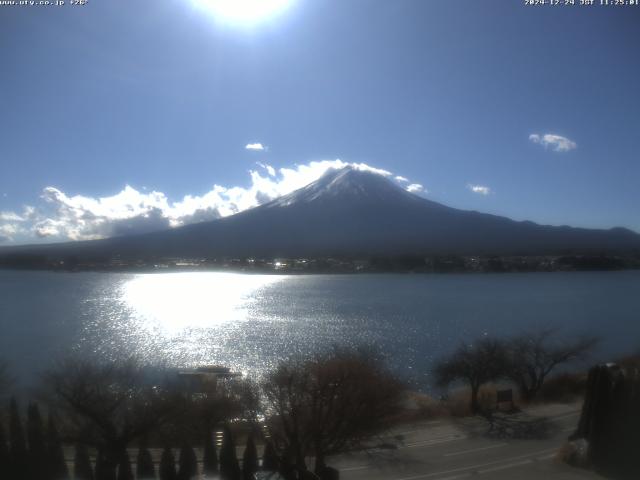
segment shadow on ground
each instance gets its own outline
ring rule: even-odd
[[[560,425],[545,417],[535,416],[522,412],[511,413],[497,412],[488,412],[480,416],[474,417],[474,422],[466,422],[462,425],[470,436],[479,436],[494,439],[506,439],[543,440],[551,437],[560,431]]]

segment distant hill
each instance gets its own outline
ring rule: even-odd
[[[54,258],[69,256],[133,259],[157,257],[205,258],[222,257],[253,257],[264,258],[287,257],[401,255],[544,255],[618,253],[640,252],[640,235],[624,228],[604,230],[539,225],[528,221],[520,222],[499,216],[451,208],[410,193],[383,176],[347,167],[343,169],[330,171],[313,183],[264,205],[225,218],[142,235],[116,237],[102,240],[33,246],[7,247],[0,250],[0,257],[19,254],[39,255]]]

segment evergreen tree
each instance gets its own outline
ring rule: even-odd
[[[2,475],[9,474],[9,450],[7,444],[5,432],[2,423],[0,423],[0,471]]]
[[[112,480],[107,470],[105,458],[103,451],[100,447],[97,453],[95,468],[95,480]]]
[[[87,447],[83,444],[78,443],[75,448],[74,465],[74,480],[94,480],[94,475]]]
[[[160,480],[177,480],[177,476],[175,464],[175,459],[172,451],[170,448],[166,447],[163,451],[161,458],[160,465],[160,473],[159,471]]]
[[[145,440],[140,444],[137,456],[137,463],[136,474],[138,480],[155,480],[155,472],[154,465],[151,453],[147,447]]]
[[[47,462],[47,467],[49,471],[49,477],[55,480],[69,480],[69,474],[65,460],[63,448],[52,413],[50,411],[48,418],[47,436],[46,440]]]
[[[252,435],[249,435],[246,446],[243,456],[243,460],[242,471],[244,480],[253,480],[254,476],[258,469],[258,460],[257,451]]]
[[[187,445],[184,445],[181,449],[180,453],[179,462],[178,480],[190,480],[197,475],[197,459],[194,449]]]
[[[278,471],[282,477],[286,480],[297,480],[298,476],[289,455],[283,455],[279,464],[279,469]]]
[[[28,478],[28,452],[26,446],[25,438],[16,400],[12,398],[10,404],[9,444],[9,477],[12,480],[23,480]]]
[[[203,464],[204,474],[207,476],[211,476],[215,475],[218,471],[218,461],[215,442],[213,440],[211,432],[208,432],[205,439],[203,458]]]
[[[51,477],[47,467],[47,455],[43,422],[37,404],[29,404],[27,411],[27,435],[29,451],[29,462],[30,474],[33,479],[44,480]]]
[[[129,456],[127,450],[125,449],[121,457],[118,467],[118,471],[117,480],[134,480],[134,477]]]
[[[222,480],[241,480],[241,471],[238,462],[235,445],[233,439],[230,429],[226,425],[224,428],[222,445],[220,453],[220,475]]]
[[[279,465],[279,460],[276,451],[271,442],[267,442],[263,454],[262,465],[262,469],[267,471],[271,471],[275,472],[278,471]]]
[[[108,456],[110,455],[101,448],[98,452],[95,469],[95,480],[117,480],[116,471],[116,465],[114,465],[113,459]]]

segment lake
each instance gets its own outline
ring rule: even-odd
[[[413,274],[311,275],[261,275],[213,272],[136,274],[132,273],[62,273],[0,270],[0,354],[25,385],[31,382],[57,358],[70,352],[110,359],[134,355],[148,363],[175,366],[223,364],[249,374],[260,374],[288,356],[309,354],[336,345],[376,345],[385,356],[391,367],[421,390],[428,388],[431,363],[461,343],[482,335],[507,335],[542,327],[557,327],[561,334],[595,334],[603,337],[596,358],[602,360],[640,349],[640,271],[569,273],[480,274]]]

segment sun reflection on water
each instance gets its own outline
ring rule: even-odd
[[[199,272],[195,273],[147,274],[137,275],[122,286],[122,299],[141,325],[149,331],[158,332],[168,337],[178,335],[188,329],[211,328],[234,322],[240,322],[248,319],[247,304],[261,295],[261,290],[270,285],[285,280],[286,276],[266,275],[252,275],[228,273]]]

